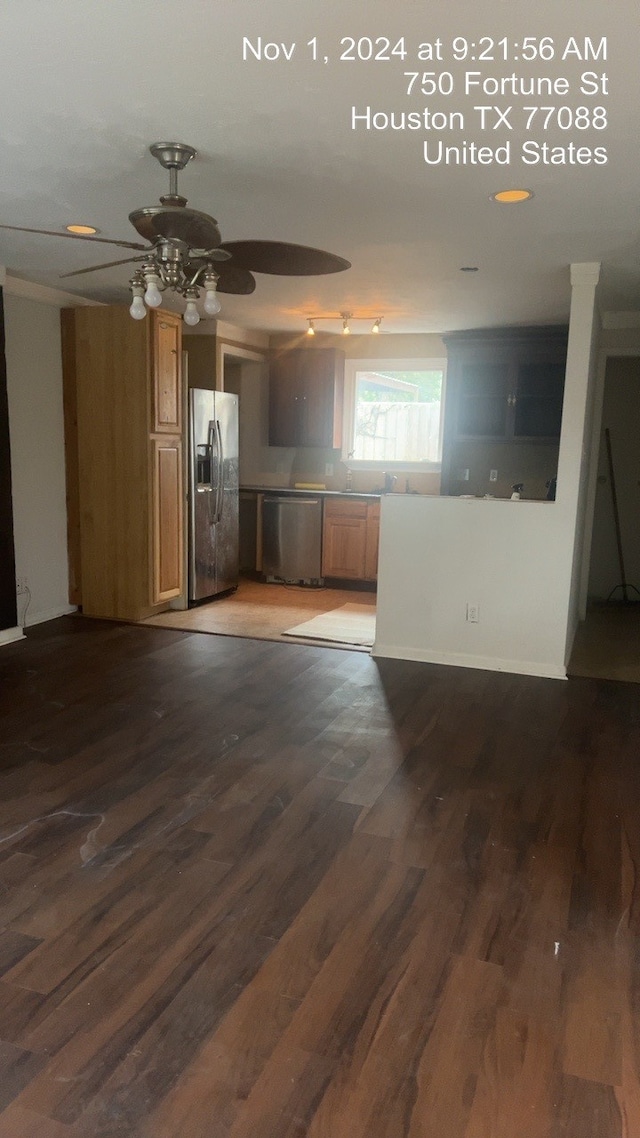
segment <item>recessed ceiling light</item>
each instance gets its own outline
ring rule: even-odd
[[[491,200],[501,203],[511,204],[518,203],[529,200],[534,196],[531,190],[520,188],[502,190],[490,195]]]
[[[64,228],[70,233],[78,235],[93,235],[98,233],[100,231],[95,227],[82,224],[70,224]]]

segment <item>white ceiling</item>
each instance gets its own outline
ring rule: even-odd
[[[217,217],[225,241],[249,238],[289,241],[325,248],[353,262],[344,274],[314,278],[257,277],[257,290],[249,297],[223,297],[223,319],[264,330],[303,329],[307,315],[344,311],[384,317],[384,330],[403,332],[566,320],[569,306],[569,264],[602,261],[601,309],[619,311],[640,308],[640,198],[638,193],[639,25],[636,0],[594,0],[461,2],[437,6],[403,0],[188,0],[4,0],[0,10],[1,134],[5,151],[0,168],[0,223],[58,230],[71,221],[94,224],[105,238],[138,240],[127,214],[166,193],[169,178],[147,151],[159,139],[187,142],[199,152],[179,180],[190,205]],[[112,303],[128,300],[128,265],[61,282],[59,274],[118,257],[118,248],[0,231],[0,262],[18,276]],[[523,105],[607,106],[607,130],[479,130],[473,104],[512,106],[511,120],[524,123]],[[460,111],[465,117],[464,131],[351,131],[351,107],[381,111]],[[465,69],[490,76],[566,77],[571,94],[540,98],[461,93]],[[427,165],[422,157],[425,138],[433,149],[465,140],[495,147],[511,142],[510,165]],[[519,155],[525,138],[554,146],[607,147],[605,165],[524,165]],[[346,36],[404,38],[408,58],[377,62],[339,62],[340,40]],[[481,37],[508,38],[510,58],[507,62],[453,62],[450,44],[455,35],[479,44]],[[451,71],[457,88],[451,97],[406,96],[404,71]],[[297,45],[292,62],[242,61],[244,38]],[[548,62],[517,62],[524,36],[552,38],[557,57]],[[558,59],[571,37],[597,45],[606,36],[608,60]],[[527,185],[536,197],[518,207],[496,206],[490,192],[512,185]],[[578,93],[581,72],[607,73],[610,94],[596,98]],[[442,40],[442,62],[415,61],[417,45]],[[315,35],[329,63],[312,63],[306,43]],[[478,266],[478,273],[462,273],[462,265]]]

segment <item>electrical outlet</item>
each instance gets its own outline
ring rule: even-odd
[[[479,604],[467,602],[466,609],[466,621],[472,623],[479,623]]]
[[[491,471],[490,469],[489,480],[491,482],[496,482],[498,477],[498,471],[494,469],[492,469]]]
[[[28,590],[28,585],[26,576],[16,577],[16,591],[17,595],[25,594]]]
[[[458,475],[458,481],[469,481],[469,477],[470,473],[469,468],[464,468],[459,470]]]
[[[333,463],[325,463],[325,476],[333,476],[334,471],[334,467]]]

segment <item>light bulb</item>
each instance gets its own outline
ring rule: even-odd
[[[160,306],[162,301],[162,296],[158,287],[158,278],[154,276],[150,276],[147,280],[146,289],[144,295],[144,300],[147,306],[152,308],[156,308]]]
[[[221,304],[215,288],[210,288],[205,291],[204,309],[205,313],[210,316],[216,315],[221,309]]]
[[[183,319],[186,324],[190,326],[196,326],[200,321],[200,317],[194,300],[189,300],[187,303]]]
[[[376,320],[371,330],[373,334],[379,334],[380,332],[380,327],[381,319],[376,319]]]
[[[129,311],[133,319],[140,320],[145,319],[147,311],[143,299],[141,295],[134,295]]]
[[[345,335],[349,335],[350,333],[350,328],[348,323],[345,319],[345,321],[343,321],[343,325],[342,334]]]
[[[315,331],[314,322],[311,320],[309,320],[309,326],[307,331],[307,335],[310,336],[315,336]]]

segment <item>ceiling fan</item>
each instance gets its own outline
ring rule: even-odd
[[[350,268],[350,262],[333,254],[310,247],[281,242],[250,240],[223,243],[217,221],[212,216],[187,206],[187,199],[178,194],[177,175],[198,152],[184,143],[158,142],[149,147],[151,153],[170,174],[169,194],[160,197],[160,205],[140,208],[129,214],[129,220],[148,245],[99,237],[5,225],[0,228],[113,245],[138,252],[140,255],[109,262],[61,275],[71,277],[127,263],[142,262],[130,282],[133,299],[130,310],[133,318],[142,319],[146,314],[146,307],[158,307],[162,301],[162,292],[168,289],[184,296],[187,303],[184,318],[188,324],[198,324],[200,317],[196,304],[200,297],[200,287],[205,289],[204,309],[207,315],[215,315],[220,309],[217,292],[247,295],[255,290],[254,272],[290,276],[320,275],[343,271]]]

